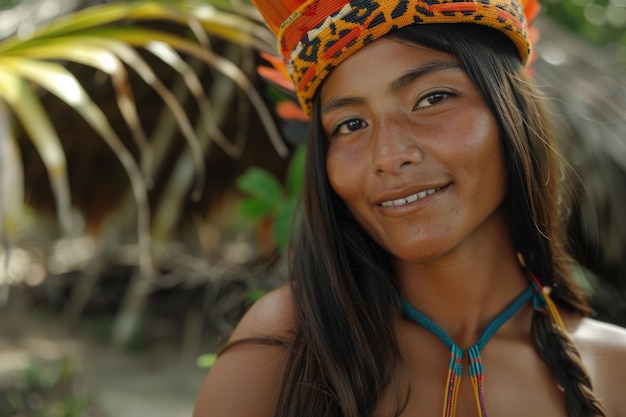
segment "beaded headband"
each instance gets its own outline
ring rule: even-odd
[[[538,6],[537,0],[520,0],[531,3],[523,7],[519,0],[317,0],[252,0],[278,39],[278,46],[296,90],[299,102],[306,113],[311,115],[313,98],[317,89],[328,74],[345,59],[368,43],[394,30],[413,24],[454,23],[472,23],[491,27],[506,34],[516,47],[522,63],[526,63],[530,54],[531,44],[524,9],[529,9],[532,14],[536,13]]]

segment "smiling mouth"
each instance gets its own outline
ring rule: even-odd
[[[435,188],[426,190],[395,200],[391,200],[380,203],[382,207],[393,207],[402,206],[424,198],[433,194],[438,191],[439,191],[446,187]]]

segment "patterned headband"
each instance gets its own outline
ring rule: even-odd
[[[454,23],[472,23],[491,27],[506,34],[516,47],[522,63],[526,63],[530,54],[531,44],[524,9],[531,14],[527,18],[532,19],[538,10],[538,1],[531,1],[524,7],[516,0],[351,0],[252,0],[278,38],[279,49],[295,87],[298,98],[305,113],[311,115],[313,98],[322,81],[337,65],[366,44],[394,30],[413,24]]]

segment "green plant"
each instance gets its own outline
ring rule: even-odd
[[[208,353],[206,354],[200,355],[197,359],[196,363],[198,367],[204,369],[208,369],[212,368],[217,360],[217,354],[213,353]]]
[[[15,138],[21,128],[31,140],[46,167],[56,203],[58,221],[65,234],[72,234],[72,209],[66,159],[61,140],[41,99],[42,91],[56,96],[84,119],[97,136],[107,143],[126,171],[135,203],[138,234],[139,264],[143,275],[148,276],[152,270],[151,249],[151,218],[148,202],[147,189],[155,170],[153,165],[162,163],[155,154],[156,144],[147,138],[141,123],[128,73],[133,72],[159,95],[175,120],[191,151],[188,163],[196,167],[195,183],[191,196],[198,199],[203,189],[205,144],[201,141],[199,131],[207,132],[212,141],[230,155],[237,156],[241,151],[223,135],[210,113],[209,98],[185,57],[193,57],[234,83],[256,110],[279,154],[286,156],[287,152],[267,107],[247,74],[235,63],[213,51],[209,39],[215,37],[253,50],[273,51],[274,38],[265,26],[254,20],[242,12],[229,11],[211,6],[205,2],[189,0],[147,1],[113,2],[87,8],[57,19],[27,34],[21,33],[0,41],[0,238],[10,240],[20,235],[24,209],[23,168]],[[102,108],[68,67],[68,63],[91,67],[110,78],[117,97],[117,105],[139,152],[137,160],[126,146]],[[175,70],[195,99],[201,114],[199,126],[193,125],[177,97],[158,77],[146,58],[146,54]],[[180,30],[170,31],[161,28],[156,22],[177,26]],[[160,148],[167,149],[167,143]]]
[[[162,263],[153,261],[153,256],[163,256],[165,246],[178,238],[176,229],[187,219],[185,209],[206,196],[206,163],[215,153],[236,159],[244,152],[250,119],[259,120],[278,155],[286,158],[289,154],[269,109],[254,82],[254,60],[259,51],[275,53],[276,40],[249,2],[222,0],[119,0],[88,7],[55,19],[0,41],[0,237],[5,249],[35,236],[43,247],[88,234],[98,248],[80,265],[66,263],[66,267],[95,271],[84,279],[73,281],[66,310],[71,320],[76,320],[95,291],[107,258],[111,260],[123,244],[131,244],[134,269],[110,335],[117,345],[127,346],[140,328],[148,296],[154,288]],[[40,223],[28,225],[23,212],[30,195],[47,194],[48,189],[26,189],[26,178],[41,161],[47,174],[58,221],[49,229],[40,227],[46,218],[36,205],[27,208]],[[85,189],[89,195],[106,200],[98,208],[115,201],[97,214],[97,227],[89,227],[89,213],[81,213],[75,191]],[[103,169],[95,168],[99,154],[82,152],[90,141],[103,141],[118,160]],[[93,183],[97,175],[113,177],[115,197]],[[60,125],[70,119],[86,129],[76,136],[71,128],[63,132]],[[86,160],[86,167],[83,173],[69,172],[68,166]],[[9,285],[0,286],[0,308],[8,298]],[[2,263],[0,277],[7,276],[9,262]],[[153,194],[149,191],[156,178],[160,181]],[[39,187],[39,177],[29,187]],[[187,146],[178,146],[181,136]],[[149,111],[141,106],[149,102]],[[120,176],[120,164],[126,176]]]
[[[300,190],[303,182],[305,155],[305,147],[298,147],[294,153],[289,165],[284,186],[278,178],[266,170],[258,167],[253,167],[247,170],[237,181],[237,186],[246,196],[241,205],[241,211],[245,218],[257,221],[268,217],[271,221],[274,240],[279,251],[284,252],[287,246],[293,223],[294,218],[297,214],[297,203]]]
[[[94,417],[103,415],[97,407],[93,396],[79,384],[78,372],[75,363],[69,359],[65,359],[52,363],[46,363],[34,361],[20,374],[14,385],[0,390],[0,416],[57,417]]]

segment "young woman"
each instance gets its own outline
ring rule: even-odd
[[[518,0],[468,2],[375,0],[257,1],[257,6],[277,35],[303,108],[312,118],[302,203],[303,213],[290,258],[291,283],[258,301],[241,321],[202,388],[194,417],[288,417],[487,416],[626,416],[626,330],[592,320],[583,296],[570,277],[573,261],[568,255],[561,223],[561,171],[567,166],[557,153],[551,128],[539,94],[526,79],[524,66],[529,54],[528,30]]]

